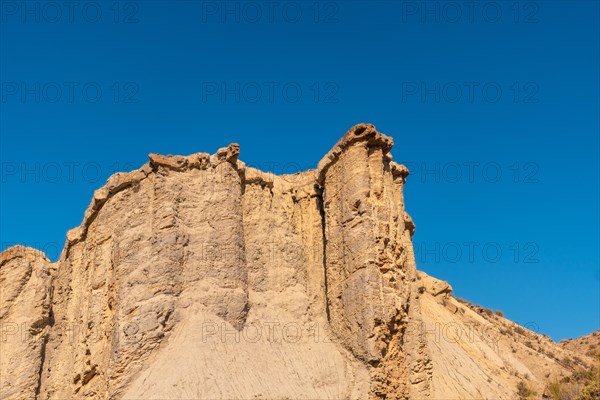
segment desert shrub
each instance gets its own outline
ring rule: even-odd
[[[561,361],[563,364],[567,366],[571,366],[572,360],[567,356],[565,356]]]
[[[526,400],[535,395],[535,393],[524,381],[520,381],[517,385],[517,391],[518,399],[521,400]]]
[[[564,394],[564,385],[562,382],[557,379],[555,379],[555,380],[547,384],[547,389],[550,395],[552,400],[563,400]]]
[[[599,351],[590,350],[586,352],[586,355],[592,358],[599,358],[600,360],[600,351]]]
[[[527,341],[523,344],[525,344],[525,346],[530,347],[528,348],[534,349],[533,344],[531,341]]]
[[[586,383],[594,380],[596,376],[596,371],[593,369],[591,369],[577,368],[573,373],[572,375],[575,380],[581,382],[586,382]]]
[[[592,368],[584,368],[578,367],[570,376],[566,376],[559,380],[556,379],[546,384],[546,391],[553,400],[600,400],[600,366],[597,365]]]
[[[600,380],[596,379],[590,383],[583,388],[581,392],[576,398],[576,400],[596,400],[600,399]]]
[[[504,317],[504,313],[500,310],[496,310],[495,313],[496,315],[500,317]]]
[[[517,325],[514,329],[514,330],[517,334],[524,335],[525,335],[525,331],[522,327],[518,326]]]

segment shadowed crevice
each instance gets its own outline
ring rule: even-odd
[[[322,240],[323,249],[322,256],[322,260],[324,279],[324,287],[325,309],[326,313],[327,321],[330,322],[330,314],[328,294],[328,284],[327,261],[327,248],[326,225],[326,218],[324,206],[324,201],[323,194],[324,188],[315,185],[315,189],[317,194],[317,204],[321,218]]]

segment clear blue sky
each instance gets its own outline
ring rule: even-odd
[[[230,2],[225,11],[221,2],[179,1],[120,2],[116,9],[112,1],[80,2],[71,7],[61,2],[26,2],[1,1],[0,6],[0,68],[2,87],[0,118],[2,164],[0,230],[2,249],[16,243],[35,246],[56,260],[68,229],[78,226],[93,193],[114,171],[135,169],[146,161],[148,152],[187,154],[202,151],[212,152],[232,142],[240,142],[243,161],[279,173],[311,168],[351,125],[368,121],[395,138],[394,158],[412,169],[406,188],[407,208],[418,226],[415,238],[418,267],[453,284],[457,296],[504,312],[510,318],[558,339],[582,335],[599,328],[599,9],[597,1],[489,2],[428,2],[377,1],[307,2]]]

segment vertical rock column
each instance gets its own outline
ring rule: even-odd
[[[242,203],[242,180],[237,165],[237,160],[240,150],[238,144],[233,144],[211,156],[201,153],[197,155],[198,159],[190,158],[189,169],[183,178],[179,177],[185,188],[185,199],[180,206],[179,216],[187,234],[186,255],[183,271],[184,298],[180,302],[179,306],[186,306],[193,303],[201,306],[203,311],[223,319],[238,329],[242,328],[245,322],[248,310],[248,277],[246,263]]]
[[[43,368],[45,348],[51,323],[51,277],[49,269],[51,264],[44,254],[36,250],[20,246],[15,246],[1,253],[0,264],[0,399],[36,399],[39,391],[41,369]]]
[[[404,225],[394,200],[393,179],[387,154],[392,146],[392,139],[376,131],[372,125],[361,124],[354,127],[345,135],[319,165],[318,180],[323,189],[323,200],[325,235],[325,265],[327,280],[327,305],[332,330],[350,349],[356,357],[374,366],[385,356],[390,338],[398,322],[403,302],[401,292],[403,277],[402,265],[397,264],[404,249],[400,240]]]
[[[405,167],[392,162],[389,152],[393,145],[392,139],[378,132],[373,125],[361,124],[349,130],[319,165],[318,182],[322,188],[325,238],[325,270],[327,285],[327,303],[331,329],[356,357],[371,366],[371,398],[409,398],[413,393],[426,394],[428,381],[424,363],[426,356],[423,345],[416,350],[409,348],[417,339],[404,335],[417,310],[410,308],[415,303],[414,290],[415,268],[411,237],[415,227],[404,209],[403,186],[408,172]],[[420,386],[415,392],[406,382],[414,382]],[[405,346],[405,340],[412,341],[410,346]]]
[[[203,306],[206,313],[220,317],[239,329],[244,324],[247,311],[247,279],[241,203],[241,180],[237,167],[238,145],[232,145],[211,156],[201,153],[185,157],[150,155],[150,162],[139,170],[111,177],[105,186],[97,191],[80,227],[71,231],[56,274],[53,306],[56,323],[46,347],[46,363],[41,380],[40,399],[71,398],[118,398],[132,378],[143,369],[146,361],[162,344],[177,324],[181,309],[193,303]]]

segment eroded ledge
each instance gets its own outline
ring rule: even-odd
[[[44,262],[50,263],[51,262],[44,252],[33,248],[21,245],[15,245],[5,250],[0,253],[0,268],[9,262],[14,259],[21,258],[27,259],[29,261],[41,260]]]
[[[113,195],[131,187],[135,186],[162,167],[171,170],[181,172],[191,169],[201,169],[218,165],[224,162],[229,162],[237,166],[240,147],[236,142],[227,147],[221,148],[213,155],[206,153],[196,153],[188,156],[149,154],[149,162],[145,164],[139,169],[129,172],[120,172],[111,176],[103,187],[95,191],[91,202],[84,214],[82,223],[77,227],[68,231],[66,243],[62,253],[60,259],[66,258],[71,246],[85,239],[88,228],[102,207]]]
[[[406,182],[406,179],[409,175],[409,171],[407,167],[405,165],[396,163],[397,162],[390,162],[390,163],[392,175],[394,178],[399,178],[402,180],[402,184]]]
[[[377,146],[382,148],[384,154],[387,154],[392,149],[394,142],[392,138],[376,130],[375,126],[371,124],[362,123],[354,126],[348,130],[336,144],[323,158],[319,163],[317,169],[317,183],[322,186],[325,180],[325,176],[329,168],[338,160],[340,155],[350,146],[355,143],[360,142],[367,141],[369,146]]]
[[[170,170],[182,172],[191,169],[203,169],[211,166],[215,166],[223,162],[229,162],[236,165],[240,152],[240,146],[236,143],[232,143],[227,147],[221,148],[213,155],[206,153],[196,153],[188,156],[174,155],[164,155],[149,153],[150,164],[153,169],[157,169],[163,167]]]
[[[243,162],[238,160],[240,152],[239,144],[233,143],[226,147],[220,148],[215,154],[203,153],[197,153],[186,156],[172,155],[149,154],[149,162],[145,164],[139,169],[129,172],[122,172],[112,175],[104,186],[95,191],[92,201],[86,210],[81,225],[67,232],[67,240],[60,259],[65,259],[71,246],[85,239],[88,228],[102,207],[112,196],[121,191],[137,185],[151,174],[163,169],[178,172],[182,172],[192,169],[205,169],[217,166],[225,162],[231,163],[238,170],[244,184],[257,184],[273,189],[277,182],[281,190],[285,191],[297,189],[295,196],[300,198],[315,195],[312,181],[322,187],[324,183],[326,172],[339,158],[346,149],[355,143],[367,141],[368,146],[381,147],[386,156],[393,147],[394,142],[392,138],[376,130],[375,125],[363,123],[351,127],[319,163],[317,169],[298,174],[299,177],[283,182],[280,176],[264,172],[254,168],[247,167]],[[392,162],[390,164],[393,176],[404,183],[409,170],[403,165]],[[409,221],[409,230],[414,234],[414,224]],[[294,186],[300,183],[301,189]]]

